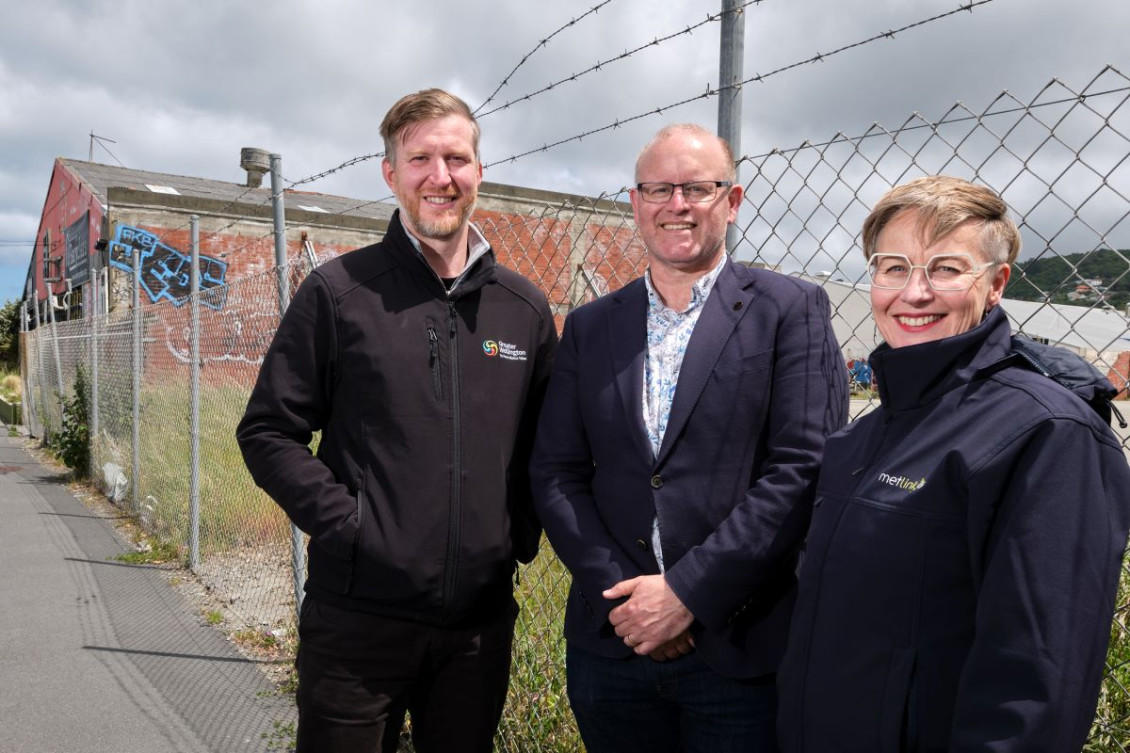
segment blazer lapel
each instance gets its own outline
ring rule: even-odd
[[[647,337],[646,322],[647,298],[642,277],[613,294],[615,304],[608,309],[607,322],[613,374],[629,433],[645,453],[650,463],[651,449],[643,419],[643,379]]]
[[[754,296],[751,279],[743,284],[738,278],[731,261],[727,261],[706,301],[688,344],[681,368],[668,422],[657,460],[661,464],[685,426],[725,346],[738,323],[745,314]]]

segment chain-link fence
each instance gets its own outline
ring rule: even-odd
[[[1055,80],[1027,103],[1005,93],[980,112],[958,104],[935,122],[915,114],[895,130],[875,125],[858,137],[837,136],[741,160],[746,189],[735,258],[810,277],[824,286],[833,301],[835,328],[849,366],[860,365],[878,340],[870,313],[858,234],[868,210],[887,188],[923,174],[948,173],[976,180],[999,190],[1021,221],[1026,260],[1016,267],[1004,305],[1017,331],[1074,349],[1124,387],[1130,362],[1130,329],[1125,312],[1130,295],[1130,80],[1110,67],[1079,91]],[[222,307],[166,302],[79,321],[41,327],[24,337],[23,360],[30,430],[39,437],[60,429],[62,397],[73,392],[76,377],[90,386],[92,474],[156,536],[173,544],[208,589],[224,604],[226,623],[236,629],[276,634],[293,628],[294,602],[289,525],[279,509],[255,487],[242,464],[233,432],[280,314],[275,270],[227,283]],[[646,264],[624,192],[598,199],[555,206],[522,217],[484,210],[475,215],[501,260],[541,284],[560,319],[573,307],[637,278]],[[564,692],[564,652],[561,623],[568,576],[547,546],[540,557],[522,572],[518,595],[523,607],[516,638],[510,699],[497,740],[502,751],[573,751],[580,747]],[[1087,751],[1130,751],[1130,571],[1123,577],[1100,705]],[[870,380],[855,370],[853,416],[871,405]],[[286,273],[294,286],[308,270],[310,260],[297,258]]]

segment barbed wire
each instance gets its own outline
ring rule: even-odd
[[[644,112],[564,139],[484,164],[484,168],[510,163],[531,155],[546,152],[559,146],[626,125],[626,124],[717,95],[753,82],[762,82],[768,78],[805,65],[821,62],[832,56],[884,39],[891,39],[898,34],[945,18],[961,12],[968,12],[994,0],[971,0],[953,10],[911,23],[899,28],[881,32],[865,39],[778,68],[763,74],[757,74],[738,83],[712,88],[709,84],[703,93]],[[596,63],[590,68],[499,106],[478,117],[483,117],[545,93],[560,85],[673,39],[693,32],[702,26],[720,19],[728,10],[706,15],[703,21],[652,41],[607,60]],[[284,190],[315,182],[359,163],[386,156],[382,151],[353,157],[333,167],[298,180],[290,181],[284,180]],[[523,64],[550,40],[589,15],[596,12],[613,0],[605,0],[585,13],[567,23],[539,42],[502,81],[493,93],[478,109],[489,103]],[[245,214],[202,236],[200,240],[202,244],[248,218]],[[387,201],[388,197],[363,202],[341,213],[354,212]],[[220,214],[239,203],[254,189],[250,187],[214,214]],[[739,9],[760,3],[764,0],[748,0]],[[272,194],[255,206],[264,206],[276,196]],[[233,253],[253,244],[249,243],[227,253]]]
[[[235,218],[228,223],[201,236],[199,240],[201,244],[213,237],[248,219],[251,219],[249,215],[244,214]],[[233,200],[216,212],[210,212],[210,214],[222,214],[237,203],[254,188],[250,187]],[[271,193],[264,200],[252,206],[259,207],[264,207],[269,203],[273,202],[278,194]],[[189,223],[173,229],[184,229],[191,226],[191,219]]]
[[[765,0],[749,0],[736,9],[718,12],[714,14],[708,14],[704,20],[677,32],[661,37],[656,37],[651,41],[615,56],[599,62],[580,72],[551,83],[540,89],[509,101],[477,117],[482,118],[514,105],[550,91],[563,84],[572,82],[587,74],[601,70],[605,66],[624,60],[638,53],[684,35],[689,35],[704,25],[718,21],[727,13],[740,11],[751,5],[758,5]]]
[[[320,173],[287,183],[287,188],[292,188],[299,185],[310,183],[333,174],[353,165],[372,159],[385,157],[385,152],[382,151],[371,154],[354,157],[346,161],[335,167],[326,170]]]
[[[601,70],[602,67],[628,58],[635,54],[680,36],[691,33],[705,24],[719,20],[726,13],[735,11],[724,11],[714,14],[708,14],[705,20],[663,37],[658,37],[634,49],[595,64],[580,72],[545,86],[541,89],[524,95],[479,115],[479,110],[486,106],[505,85],[518,69],[538,50],[554,37],[589,15],[597,11],[613,0],[605,0],[584,14],[572,20],[552,33],[525,55],[519,63],[503,80],[488,99],[473,112],[477,118],[482,118],[550,91],[565,83],[573,81],[589,73]],[[385,151],[370,154],[354,157],[336,166],[310,176],[288,183],[288,188],[313,182],[332,175],[356,164],[372,159],[385,157]],[[748,0],[736,10],[742,10],[750,5],[759,4],[765,0]]]
[[[764,74],[758,74],[735,84],[725,85],[713,88],[708,84],[703,93],[623,119],[618,119],[612,123],[551,143],[484,165],[484,168],[515,161],[533,154],[543,153],[559,146],[610,130],[616,129],[626,124],[695,102],[715,96],[725,91],[739,88],[747,83],[761,82],[770,77],[798,67],[823,61],[832,56],[884,39],[891,39],[898,33],[934,22],[961,12],[972,12],[973,8],[989,3],[995,0],[973,0],[953,10],[918,21],[899,28],[880,33],[868,38],[833,50],[827,53],[819,53],[806,59],[780,67]]]
[[[813,57],[775,69],[766,74],[759,74],[731,86],[720,87],[718,92],[731,88],[736,88],[748,83],[759,82],[768,77],[811,63],[822,62],[825,58],[884,39],[893,39],[896,34],[937,21],[962,12],[972,12],[974,7],[981,6],[995,0],[973,0],[949,11],[906,25],[902,27],[877,34],[871,37],[833,50],[826,54],[818,53]]]
[[[251,247],[259,244],[273,237],[275,230],[272,226],[270,230],[257,236],[254,236],[241,245],[234,248],[225,250],[221,253],[211,255],[222,259],[233,256]],[[205,238],[201,236],[200,243],[201,253],[204,253]],[[207,238],[211,238],[215,234],[209,234]]]
[[[539,50],[545,47],[552,39],[588,16],[598,12],[603,7],[609,4],[613,0],[604,0],[597,5],[591,8],[585,13],[578,17],[572,19],[540,41],[534,48],[525,54],[514,68],[507,74],[488,98],[474,110],[473,114],[477,116],[479,112],[491,102],[501,89],[505,87],[516,72]]]
[[[925,121],[914,125],[903,125],[889,130],[871,131],[851,138],[839,131],[832,139],[820,142],[805,141],[796,147],[782,148],[774,148],[768,152],[756,155],[745,155],[738,160],[738,164],[760,160],[777,155],[784,156],[797,153],[807,149],[828,147],[845,141],[852,142],[861,142],[868,139],[900,134],[923,129],[935,130],[941,126],[977,120],[1058,105],[1084,101],[1110,95],[1124,93],[1130,94],[1130,86],[1126,86],[1093,93],[1084,92],[1054,100],[1025,105],[958,117],[936,122]],[[1118,70],[1108,65],[1107,70]],[[1059,82],[1053,78],[1053,83]]]
[[[1123,93],[1130,93],[1130,86],[1107,89],[1097,92],[1072,93],[1068,96],[1028,105],[995,110],[990,109],[982,114],[948,118],[944,122],[924,122],[913,125],[905,125],[880,132],[868,132],[861,135],[850,137],[840,132],[832,139],[821,142],[813,142],[807,141],[796,147],[786,148],[775,148],[769,152],[756,155],[744,155],[738,160],[738,164],[760,160],[775,155],[785,155],[799,152],[806,149],[830,146],[840,142],[860,142],[864,140],[925,129],[935,129],[940,126],[1028,111]],[[366,201],[344,210],[343,213],[353,212],[394,199],[394,194],[377,199]],[[269,233],[227,252],[227,255],[232,255],[265,239]],[[622,186],[619,190],[602,191],[597,200],[618,196],[624,192],[627,188]],[[220,231],[214,231],[207,236],[210,237]],[[1108,65],[1106,69],[1117,70]]]

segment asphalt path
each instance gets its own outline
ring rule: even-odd
[[[0,437],[0,665],[0,753],[195,753],[280,750],[278,729],[294,719],[293,701],[275,693],[259,667],[239,654],[218,629],[207,625],[198,608],[188,602],[155,566],[126,564],[114,558],[129,549],[113,525],[114,514],[91,511],[69,492],[62,474],[37,462],[24,448],[26,438]]]

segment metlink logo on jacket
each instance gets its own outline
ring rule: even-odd
[[[917,481],[913,481],[904,476],[893,476],[885,472],[881,472],[877,479],[880,483],[895,487],[910,492],[914,492],[924,487],[927,479],[923,478]]]
[[[484,354],[489,357],[498,357],[504,360],[527,361],[527,351],[519,349],[516,344],[508,343],[501,341],[489,340],[485,340],[482,346]]]

